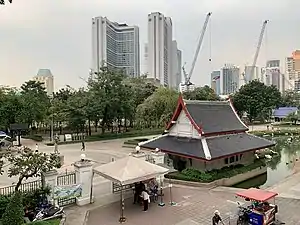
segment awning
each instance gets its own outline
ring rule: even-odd
[[[277,193],[269,191],[262,190],[262,189],[251,188],[240,192],[237,192],[236,195],[245,198],[250,198],[248,199],[258,201],[263,202],[267,201],[272,198],[273,198],[278,195]]]
[[[142,181],[153,178],[159,175],[167,173],[169,171],[168,169],[148,162],[142,159],[137,158],[132,156],[128,156],[126,157],[94,168],[94,172],[99,175],[114,182],[119,183],[122,185],[132,184],[133,183]]]

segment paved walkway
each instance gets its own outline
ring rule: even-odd
[[[165,202],[167,203],[165,207],[161,207],[154,203],[150,204],[150,208],[148,212],[142,212],[142,207],[132,204],[132,199],[128,199],[125,204],[125,215],[128,219],[126,224],[131,225],[157,225],[210,225],[213,212],[217,209],[220,211],[226,225],[231,224],[236,224],[236,220],[237,204],[238,200],[242,202],[242,200],[235,198],[236,189],[226,188],[217,188],[210,190],[203,188],[195,188],[180,186],[176,186],[171,189],[177,206],[170,206],[168,203],[170,200],[169,190],[165,190]],[[95,209],[90,211],[88,216],[87,225],[115,225],[119,224],[120,207],[120,203],[115,203],[108,206]],[[287,224],[292,225],[300,225],[300,216],[297,212],[300,207],[300,200],[282,198],[278,198],[276,202],[279,207],[279,213],[278,218]]]

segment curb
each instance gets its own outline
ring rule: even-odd
[[[90,210],[88,210],[85,215],[85,216],[84,220],[83,225],[87,225],[88,221],[88,217],[89,217]]]

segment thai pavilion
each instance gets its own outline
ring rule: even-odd
[[[185,100],[180,96],[178,102],[177,107],[170,122],[167,126],[165,133],[155,138],[139,144],[140,147],[145,150],[153,150],[158,149],[163,152],[168,154],[169,158],[173,160],[173,164],[176,164],[179,170],[186,168],[191,167],[201,170],[206,170],[219,169],[229,165],[241,164],[245,165],[250,164],[255,160],[255,151],[261,149],[270,147],[276,144],[263,138],[247,133],[248,127],[242,121],[237,114],[230,100],[226,101],[197,101]]]

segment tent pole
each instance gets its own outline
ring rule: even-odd
[[[162,188],[163,185],[161,175],[160,178],[160,203],[158,205],[162,207],[166,205],[165,204],[163,201],[163,186]]]
[[[120,198],[121,196],[120,204],[121,202],[120,206],[121,204],[120,211],[120,217],[119,222],[122,223],[126,222],[126,218],[124,216],[124,208],[125,204],[123,194],[123,186],[121,183],[121,189]]]

